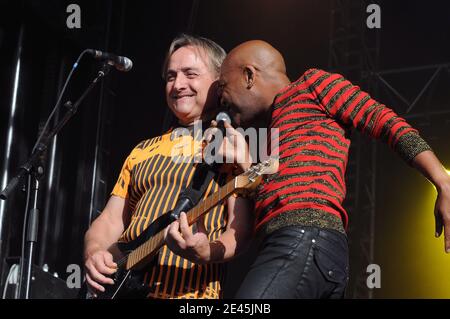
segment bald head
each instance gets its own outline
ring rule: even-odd
[[[269,73],[273,72],[277,73],[286,74],[286,66],[283,57],[280,52],[268,43],[261,40],[252,40],[243,43],[234,48],[229,54],[225,62],[238,67],[242,67],[246,65],[253,65],[258,70]]]
[[[221,103],[228,108],[236,124],[242,126],[258,126],[263,127],[266,125],[271,113],[270,109],[276,94],[283,88],[287,86],[290,82],[286,74],[286,69],[283,57],[279,51],[266,42],[259,40],[252,40],[241,44],[233,49],[227,56],[222,65],[219,85],[222,89],[221,96]]]

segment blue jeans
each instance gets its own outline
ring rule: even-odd
[[[333,230],[302,226],[288,226],[277,230],[265,237],[260,246],[258,254],[235,297],[241,299],[284,299],[307,298],[343,298],[348,280],[348,243],[345,235]]]

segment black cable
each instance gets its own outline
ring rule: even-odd
[[[24,215],[24,220],[22,234],[21,256],[19,262],[20,267],[19,270],[19,277],[18,275],[19,282],[18,289],[16,292],[16,299],[20,296],[22,288],[23,283],[22,282],[22,274],[24,270],[25,245],[26,237],[26,231],[28,219],[28,211],[30,198],[31,188],[31,176],[29,173],[27,181],[27,194],[25,210]]]
[[[85,54],[89,52],[86,48],[79,56],[76,61],[73,65],[71,70],[65,82],[61,92],[57,101],[44,126],[34,146],[33,147],[32,152],[33,154],[42,139],[46,131],[48,126],[56,111],[59,107],[63,96],[70,80],[81,59],[84,55]]]

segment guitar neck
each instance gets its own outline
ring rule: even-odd
[[[127,258],[126,269],[132,269],[139,268],[151,261],[158,251],[164,244],[164,230],[161,230],[148,240],[129,254]],[[235,192],[236,188],[235,178],[234,178],[216,192],[209,196],[204,200],[199,203],[193,208],[186,213],[189,225],[191,225],[197,221],[202,215],[206,213],[212,208]]]
[[[214,207],[219,203],[227,198],[236,191],[235,179],[233,179],[223,186],[216,192],[206,198],[205,200],[201,201],[194,207],[186,213],[189,225],[191,225],[197,221],[199,217],[200,217]]]

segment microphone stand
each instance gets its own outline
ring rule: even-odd
[[[27,224],[26,231],[25,254],[20,261],[20,265],[19,298],[24,299],[30,299],[30,294],[33,260],[35,253],[35,246],[37,242],[39,214],[38,203],[40,184],[40,180],[44,173],[44,171],[41,159],[51,140],[77,112],[78,107],[91,90],[95,87],[98,82],[110,72],[111,67],[108,63],[104,63],[100,71],[98,71],[97,75],[76,102],[67,101],[64,105],[67,109],[67,111],[54,129],[49,132],[43,132],[43,137],[37,146],[35,150],[28,159],[20,168],[19,172],[11,179],[5,188],[0,194],[1,199],[6,200],[11,192],[15,189],[21,180],[28,175],[28,182],[27,193],[31,188],[32,206],[28,213],[28,220],[24,220]],[[26,207],[29,207],[30,194],[28,192]],[[27,212],[24,217],[27,218]]]

